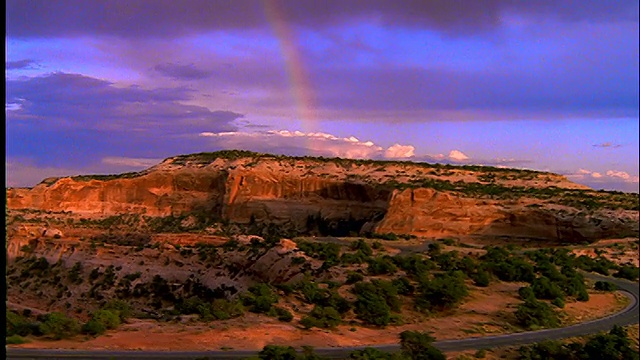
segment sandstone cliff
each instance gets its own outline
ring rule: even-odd
[[[522,170],[470,166],[460,167],[400,162],[384,162],[313,158],[295,158],[249,153],[220,152],[180,156],[168,159],[156,166],[140,173],[123,176],[85,176],[46,180],[31,189],[8,189],[7,194],[8,209],[36,209],[46,211],[66,211],[88,216],[108,216],[134,213],[149,216],[173,216],[181,214],[198,213],[216,221],[248,225],[272,223],[295,232],[330,231],[343,233],[368,231],[436,237],[452,235],[487,235],[577,241],[616,236],[638,236],[638,194],[595,192],[555,174]]]

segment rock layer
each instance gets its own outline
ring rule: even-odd
[[[152,168],[133,176],[105,178],[97,177],[84,177],[49,179],[31,189],[8,189],[7,194],[8,209],[37,209],[47,211],[69,211],[83,215],[104,216],[134,213],[150,216],[165,216],[189,213],[204,214],[212,219],[245,225],[272,223],[299,232],[308,232],[321,227],[355,232],[368,231],[436,237],[455,235],[478,235],[511,236],[568,241],[580,241],[619,236],[638,236],[638,210],[589,210],[557,205],[551,200],[540,200],[525,196],[513,200],[495,199],[491,196],[476,196],[415,186],[401,190],[396,186],[399,182],[421,184],[426,180],[445,180],[451,183],[478,183],[534,189],[549,187],[578,190],[582,187],[554,174],[527,172],[523,176],[515,170],[502,176],[504,180],[496,180],[495,173],[453,168],[441,169],[403,163],[367,163],[272,157],[249,157],[237,159],[214,158],[209,161],[197,161],[183,157],[171,158]]]

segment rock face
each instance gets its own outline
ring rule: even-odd
[[[69,211],[83,215],[106,216],[133,213],[149,216],[166,216],[191,213],[242,225],[271,223],[298,232],[337,230],[344,232],[374,231],[380,233],[412,234],[422,236],[477,235],[513,236],[566,241],[592,240],[612,236],[638,236],[638,210],[610,210],[600,207],[589,210],[556,204],[552,198],[538,198],[527,196],[506,199],[483,194],[475,196],[430,185],[434,183],[485,185],[491,189],[565,189],[572,191],[588,191],[558,175],[515,170],[450,168],[403,163],[384,163],[264,156],[247,156],[239,158],[225,158],[207,154],[208,158],[204,160],[196,155],[171,158],[156,166],[133,176],[87,177],[48,179],[31,189],[7,189],[7,205],[9,209],[36,209],[46,211]],[[411,184],[410,188],[399,186],[399,184]]]
[[[611,237],[638,236],[638,211],[621,211],[601,210],[588,213],[574,208],[533,207],[519,203],[505,203],[504,201],[463,198],[430,189],[419,188],[393,192],[388,210],[384,217],[375,228],[378,233],[406,233],[434,237],[457,235],[484,235],[556,240],[564,242],[587,241]]]

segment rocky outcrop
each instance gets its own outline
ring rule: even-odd
[[[393,163],[382,166],[378,163],[359,163],[340,160],[335,161],[270,157],[222,159],[210,156],[203,160],[196,155],[172,158],[139,174],[111,178],[87,177],[48,179],[32,189],[8,189],[7,194],[8,209],[34,209],[104,216],[135,213],[150,216],[165,216],[189,213],[194,214],[182,221],[187,228],[203,216],[214,220],[238,224],[242,227],[271,223],[293,232],[310,232],[342,234],[367,231],[436,237],[455,235],[473,235],[512,236],[569,241],[591,240],[613,236],[638,236],[638,210],[603,210],[599,208],[585,211],[569,206],[556,206],[552,200],[523,196],[512,198],[495,198],[491,195],[471,195],[453,191],[435,190],[444,181],[449,184],[472,183],[503,191],[512,187],[519,191],[552,187],[551,191],[582,188],[557,175],[544,173],[497,170],[477,170],[429,168],[419,164]],[[400,184],[411,184],[412,188],[398,189]]]
[[[437,237],[461,235],[479,235],[502,236],[532,239],[556,240],[562,242],[580,242],[613,237],[638,236],[638,212],[619,210],[596,210],[587,212],[572,208],[552,206],[548,207],[527,205],[522,203],[464,198],[430,189],[419,188],[393,192],[388,210],[384,218],[374,227],[377,233],[389,233],[412,234],[430,237]]]

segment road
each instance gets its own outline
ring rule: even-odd
[[[614,283],[630,300],[629,305],[621,311],[607,317],[578,324],[568,327],[502,335],[471,338],[456,340],[441,340],[433,344],[442,351],[460,351],[465,350],[529,344],[546,340],[555,340],[572,337],[582,336],[610,330],[614,325],[631,325],[639,322],[639,302],[640,296],[638,283],[594,274],[584,274],[591,280],[604,280]],[[29,349],[7,348],[7,359],[125,359],[129,360],[140,359],[242,359],[257,355],[256,351],[243,350],[221,351],[124,351],[102,350],[71,350]],[[353,351],[362,349],[365,347],[344,347],[342,348],[318,348],[314,351],[319,355],[333,359],[345,359]],[[372,346],[378,349],[391,352],[399,350],[399,344]]]

